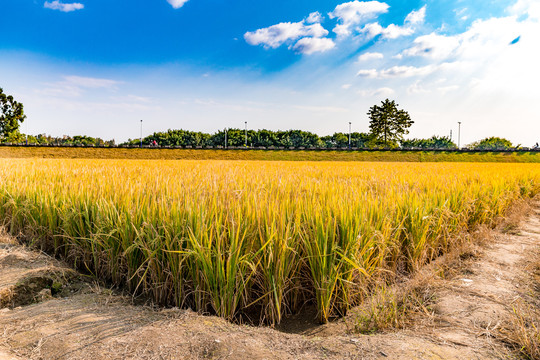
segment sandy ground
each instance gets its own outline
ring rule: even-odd
[[[199,315],[188,310],[154,308],[133,305],[131,299],[89,282],[60,262],[45,255],[20,246],[7,236],[0,236],[0,360],[36,359],[338,359],[508,359],[514,356],[495,335],[508,324],[512,315],[512,305],[530,290],[531,281],[536,281],[527,267],[527,259],[539,252],[540,238],[540,203],[535,209],[511,235],[492,231],[490,241],[478,246],[473,257],[464,261],[458,272],[434,285],[435,301],[431,308],[432,313],[409,329],[373,335],[361,335],[353,332],[354,311],[346,319],[322,326],[300,326],[294,331],[285,332],[270,328],[231,324],[219,318]]]

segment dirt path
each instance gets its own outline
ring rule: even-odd
[[[349,325],[353,318],[294,334],[281,332],[274,329],[234,325],[218,318],[201,316],[187,310],[170,309],[160,310],[131,305],[129,299],[86,282],[77,274],[58,261],[15,244],[12,239],[0,236],[0,360],[39,359],[319,359],[508,359],[514,356],[494,335],[509,322],[512,315],[512,305],[522,297],[532,277],[525,262],[534,254],[539,252],[540,236],[540,204],[536,204],[536,209],[513,234],[493,233],[494,240],[478,248],[478,255],[467,260],[457,275],[450,279],[438,281],[433,313],[426,322],[421,322],[412,329],[370,336],[351,333]]]

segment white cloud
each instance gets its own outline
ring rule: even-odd
[[[407,77],[420,76],[424,76],[432,73],[437,70],[437,67],[430,65],[426,66],[419,67],[409,66],[394,66],[390,68],[383,70],[379,72],[379,77],[384,78]]]
[[[434,72],[439,69],[439,67],[431,65],[421,67],[407,66],[394,66],[387,69],[380,70],[374,69],[365,70],[360,70],[357,74],[357,76],[365,77],[370,78],[404,78],[418,76],[423,76],[428,75]]]
[[[370,39],[380,35],[384,38],[389,39],[395,39],[401,36],[407,36],[413,34],[415,30],[410,27],[402,27],[394,24],[390,24],[386,29],[377,23],[371,23],[364,26],[359,32],[363,34],[367,37],[366,38]]]
[[[351,88],[352,86],[352,84],[344,84],[340,87],[344,90],[347,90]]]
[[[407,93],[410,94],[426,94],[431,92],[421,85],[420,80],[417,80],[416,82],[411,85],[407,88]]]
[[[338,36],[350,36],[354,27],[376,17],[380,14],[388,12],[389,5],[388,4],[376,1],[366,1],[368,2],[354,0],[350,2],[344,3],[337,6],[333,12],[329,13],[331,19],[336,18],[338,19],[338,23],[333,30]]]
[[[64,76],[62,81],[46,84],[47,87],[38,91],[38,92],[49,96],[68,97],[76,97],[81,95],[87,89],[105,89],[111,91],[115,91],[120,82],[114,80],[97,78],[74,76]]]
[[[357,76],[369,78],[377,78],[379,73],[376,69],[362,69],[357,72]]]
[[[295,51],[301,53],[309,55],[318,52],[324,52],[330,50],[335,47],[335,43],[331,39],[327,38],[305,37],[299,40],[292,46],[290,48]]]
[[[188,0],[167,0],[167,1],[174,9],[178,9],[182,7]]]
[[[384,57],[385,56],[381,53],[375,52],[366,52],[358,57],[358,61],[366,61],[383,59]]]
[[[378,22],[370,23],[365,25],[357,31],[364,35],[367,39],[371,39],[379,35],[386,39],[395,39],[402,36],[407,36],[413,34],[416,30],[416,25],[419,25],[423,23],[425,18],[426,5],[419,10],[410,12],[406,18],[402,27],[394,24],[391,24],[386,27],[382,27]]]
[[[58,0],[56,0],[51,2],[47,1],[44,4],[44,8],[52,9],[55,10],[59,10],[63,12],[71,12],[76,10],[80,10],[84,8],[84,5],[80,3],[62,3]]]
[[[373,90],[363,90],[358,92],[361,96],[374,97],[388,97],[396,93],[395,92],[392,88],[386,87],[384,87]]]
[[[281,23],[265,28],[259,29],[253,32],[247,32],[244,34],[244,38],[249,45],[262,45],[266,48],[276,48],[289,41],[293,41],[302,37],[320,38],[327,35],[328,31],[319,24],[306,25],[304,21],[292,23],[290,22]]]
[[[420,10],[409,13],[405,19],[405,23],[413,25],[420,24],[424,23],[425,19],[426,11],[426,5],[424,5]]]
[[[534,20],[524,21],[519,21],[513,16],[498,18],[492,18],[484,20],[476,20],[465,32],[455,35],[450,36],[433,33],[421,36],[415,39],[412,46],[402,52],[403,56],[416,56],[434,59],[443,60],[453,58],[474,61],[481,61],[496,57],[507,50],[509,43],[514,39],[529,32],[534,31],[531,27],[538,29],[538,22]],[[533,10],[536,4],[531,4],[531,7]]]
[[[64,78],[66,83],[73,85],[82,87],[87,88],[113,88],[120,83],[114,80],[98,78],[85,77],[75,76],[65,76]]]
[[[305,22],[309,24],[318,23],[322,22],[323,18],[324,19],[322,15],[318,11],[308,14],[310,15],[306,18]]]
[[[536,20],[540,20],[540,3],[536,0],[518,0],[515,4],[511,5],[507,10],[510,14],[520,16],[527,15],[529,19]]]
[[[460,41],[456,37],[440,35],[433,33],[427,35],[421,36],[415,39],[413,43],[413,46],[403,51],[403,55],[408,56],[420,56],[438,59],[448,58],[460,45]]]

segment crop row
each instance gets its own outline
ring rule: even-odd
[[[159,304],[184,307],[234,320],[241,316],[254,316],[269,324],[279,323],[284,316],[296,312],[307,303],[316,305],[321,323],[344,314],[366,296],[374,280],[401,272],[411,272],[448,250],[460,235],[478,224],[493,224],[515,200],[535,195],[540,187],[540,167],[533,164],[459,164],[300,162],[186,161],[116,160],[0,159],[0,219],[11,233],[25,236],[29,242],[68,260],[76,266],[116,285],[128,288],[132,293],[148,295]]]

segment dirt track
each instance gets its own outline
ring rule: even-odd
[[[81,277],[61,263],[47,256],[21,247],[8,237],[0,237],[0,360],[25,359],[319,359],[508,359],[514,356],[497,338],[498,332],[508,324],[512,316],[512,306],[523,297],[531,281],[536,281],[527,269],[527,259],[539,252],[540,236],[540,205],[536,203],[536,208],[512,235],[494,231],[492,240],[476,249],[477,255],[466,261],[457,274],[447,280],[438,280],[434,287],[436,301],[428,321],[420,322],[412,329],[368,336],[352,333],[350,324],[354,322],[354,313],[339,322],[286,334],[275,329],[234,325],[218,318],[198,315],[188,310],[169,309],[161,310],[131,305],[130,299],[84,281]]]

